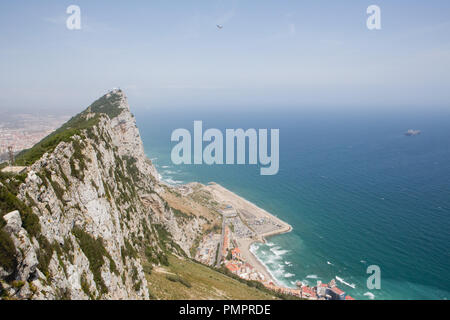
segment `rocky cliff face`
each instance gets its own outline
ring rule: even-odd
[[[26,175],[20,177],[4,176],[0,188],[0,240],[0,292],[4,298],[37,299],[149,299],[149,294],[143,268],[166,263],[166,255],[172,253],[181,256],[189,256],[189,250],[200,233],[205,222],[201,219],[178,219],[160,193],[165,187],[160,184],[156,170],[149,159],[145,155],[140,135],[124,94],[118,89],[102,97],[81,114],[75,117],[53,135],[23,155],[24,161],[33,160]]]

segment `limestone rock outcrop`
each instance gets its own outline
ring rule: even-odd
[[[147,282],[143,270],[145,263],[158,264],[167,252],[189,256],[189,249],[201,230],[203,221],[196,219],[179,221],[159,194],[161,187],[157,172],[150,160],[146,157],[140,135],[134,117],[130,111],[126,97],[122,91],[114,90],[97,101],[55,134],[63,137],[53,149],[43,154],[29,168],[28,174],[18,188],[16,196],[31,211],[26,214],[38,217],[36,232],[28,232],[30,223],[23,222],[25,211],[2,212],[4,223],[3,231],[9,236],[15,248],[14,270],[7,270],[0,266],[0,291],[3,298],[34,299],[149,299]],[[171,238],[161,237],[161,227],[169,232]]]

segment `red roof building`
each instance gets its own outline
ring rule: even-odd
[[[239,267],[235,264],[230,262],[226,264],[226,268],[230,271],[234,273],[236,273],[239,269]]]
[[[241,255],[241,252],[239,248],[235,248],[231,251],[232,255],[232,258],[235,259],[240,259]]]

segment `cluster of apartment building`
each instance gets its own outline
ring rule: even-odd
[[[317,281],[317,285],[315,287],[311,287],[303,285],[300,285],[301,297],[304,298],[319,300],[355,300],[351,296],[346,294],[344,291],[337,287],[334,279],[327,283],[322,283],[321,281]]]
[[[351,296],[347,295],[344,291],[337,287],[334,279],[327,283],[322,283],[321,281],[317,281],[317,285],[313,287],[297,282],[297,288],[290,288],[279,286],[268,279],[261,273],[256,270],[253,266],[248,263],[241,257],[241,253],[239,247],[228,248],[224,246],[223,249],[227,251],[230,250],[231,256],[227,252],[224,256],[232,259],[226,259],[224,265],[229,271],[237,275],[242,279],[259,281],[265,285],[269,289],[283,294],[295,296],[310,300],[355,300]]]
[[[49,116],[47,117],[35,116],[27,114],[16,114],[8,117],[12,119],[10,122],[0,120],[0,155],[8,153],[8,148],[12,147],[13,152],[18,152],[24,149],[30,148],[57,128],[68,118],[66,117],[61,117]]]
[[[334,279],[327,283],[322,283],[321,281],[317,281],[317,285],[313,287],[308,286],[304,285],[300,282],[297,283],[297,288],[288,288],[280,287],[272,283],[265,284],[266,287],[277,292],[290,295],[296,296],[304,299],[313,300],[355,300],[349,295],[348,295],[342,290],[337,287]]]
[[[47,135],[53,131],[49,130],[38,132],[29,132],[21,130],[11,129],[0,129],[0,154],[7,153],[10,146],[12,147],[14,153],[31,147],[38,142]]]
[[[259,281],[263,283],[267,282],[268,279],[261,273],[256,270],[253,266],[246,262],[242,259],[240,250],[239,248],[235,248],[231,250],[231,255],[232,259],[225,262],[225,267],[231,272],[237,275],[241,278],[246,280],[250,280]]]
[[[241,253],[236,237],[240,239],[239,224],[234,220],[240,219],[232,206],[228,205],[221,212],[224,218],[222,235],[216,234],[209,234],[204,237],[200,246],[197,251],[196,259],[211,266],[218,257],[217,266],[223,261],[223,266],[231,272],[243,279],[248,280],[259,281],[268,289],[284,294],[311,300],[355,300],[337,287],[334,279],[327,283],[318,282],[313,288],[298,281],[296,288],[288,288],[276,284],[269,278],[252,266],[244,257]],[[257,224],[262,224],[264,220],[257,220]],[[215,248],[220,249],[219,253]],[[233,230],[230,226],[233,226]]]

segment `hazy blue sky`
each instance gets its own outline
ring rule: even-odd
[[[211,108],[227,107],[246,108],[268,107],[313,108],[449,108],[450,101],[450,1],[373,0],[243,1],[234,0],[222,1],[207,0],[115,1],[88,0],[84,1],[14,1],[0,2],[0,108],[4,110],[47,112],[53,110],[69,114],[84,107],[110,88],[119,86],[125,90],[134,108],[187,108],[195,106]],[[366,27],[366,9],[371,3],[381,6],[382,30],[370,32]],[[72,4],[81,6],[82,31],[71,31],[66,28],[66,8]],[[223,24],[220,31],[215,24]]]

